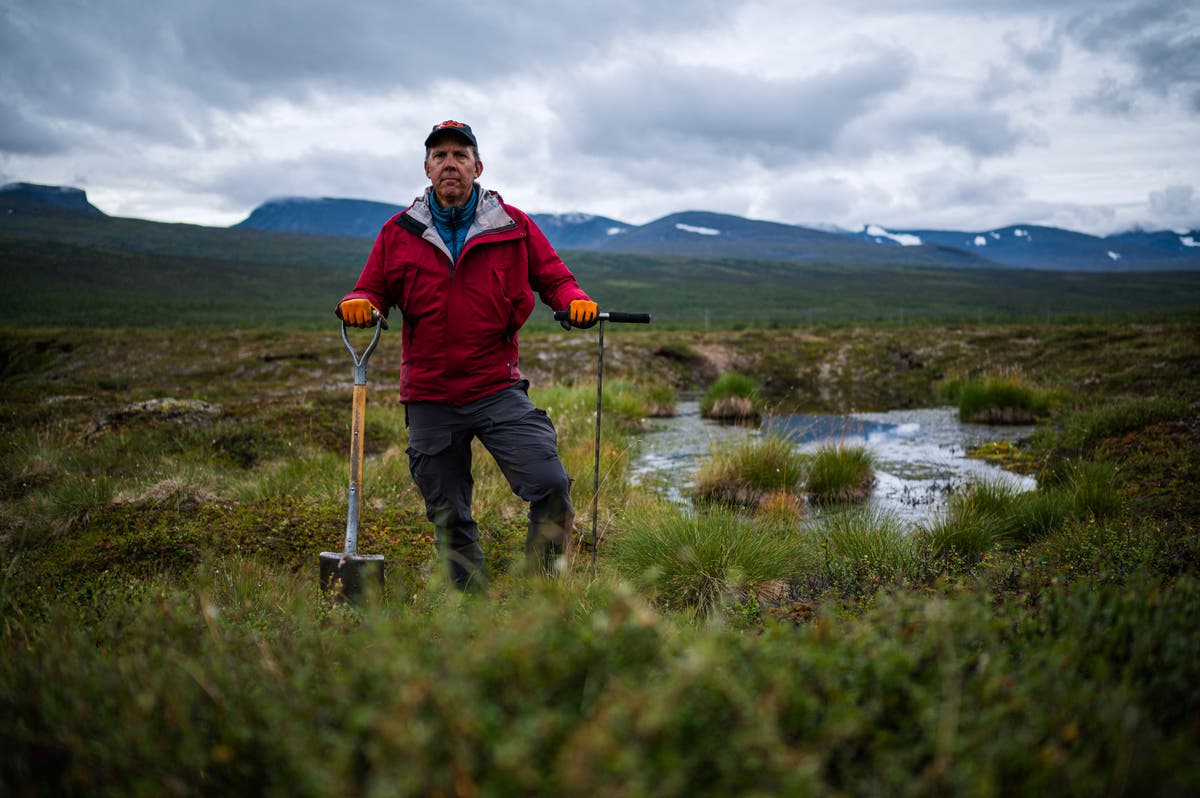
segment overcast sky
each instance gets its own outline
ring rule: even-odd
[[[980,230],[1016,223],[1053,225],[1098,234],[1143,228],[1200,228],[1200,4],[1192,0],[719,0],[618,0],[413,3],[400,0],[0,0],[0,180],[78,186],[107,214],[215,225],[235,224],[266,199],[282,196],[347,197],[406,204],[424,187],[422,140],[433,123],[449,118],[470,122],[479,138],[486,184],[526,211],[600,213],[635,225],[681,210],[709,210],[790,223]]]

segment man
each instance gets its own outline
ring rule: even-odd
[[[354,290],[343,298],[336,312],[349,326],[374,326],[376,314],[398,306],[402,315],[401,401],[405,403],[410,471],[424,498],[428,518],[435,526],[435,541],[458,588],[486,590],[484,557],[472,513],[471,441],[477,437],[497,462],[514,492],[530,504],[526,556],[532,567],[551,574],[564,566],[575,514],[569,497],[570,480],[558,456],[555,430],[548,416],[531,402],[518,367],[518,331],[535,308],[534,291],[554,310],[567,310],[572,326],[589,327],[597,321],[598,309],[529,217],[475,182],[484,169],[471,126],[451,120],[435,125],[426,139],[425,173],[432,184],[407,208],[382,228]]]

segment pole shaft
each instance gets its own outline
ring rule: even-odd
[[[603,385],[604,333],[604,319],[599,321],[599,336],[597,378],[597,397],[596,420],[594,448],[594,487],[592,500],[591,561],[591,566],[593,577],[596,570],[598,542],[598,509],[599,479]]]

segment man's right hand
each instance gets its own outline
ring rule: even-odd
[[[355,327],[365,328],[375,326],[375,318],[379,311],[373,306],[369,300],[361,298],[345,299],[339,306],[339,315],[346,324]]]

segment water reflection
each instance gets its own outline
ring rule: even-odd
[[[966,451],[988,441],[1016,441],[1031,434],[1033,427],[994,427],[959,422],[955,408],[933,408],[844,415],[799,415],[767,418],[761,430],[718,424],[701,418],[697,401],[680,402],[676,418],[651,420],[635,452],[632,468],[635,481],[674,501],[684,504],[700,462],[714,444],[742,439],[771,430],[785,432],[802,450],[813,451],[831,441],[863,445],[875,456],[877,483],[870,500],[871,506],[894,513],[913,523],[928,522],[939,512],[949,491],[973,478],[1008,481],[1023,491],[1037,487],[1033,478],[1017,475],[985,462],[966,458]]]

